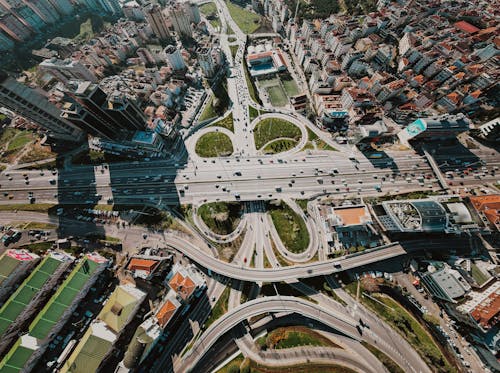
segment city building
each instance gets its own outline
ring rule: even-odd
[[[428,266],[427,272],[421,274],[421,278],[422,282],[432,296],[441,300],[448,302],[456,303],[464,297],[471,289],[471,287],[459,272],[444,263],[433,263]]]
[[[489,141],[496,142],[496,143],[500,142],[500,117],[496,118],[483,124],[478,127],[479,132],[479,136]]]
[[[422,118],[418,119],[399,132],[398,135],[399,139],[404,143],[408,143],[408,141],[420,139],[440,139],[454,137],[463,132],[468,131],[471,127],[471,122],[462,114],[453,116],[447,115],[430,118]]]
[[[97,279],[107,266],[108,260],[95,253],[85,255],[80,261],[37,315],[28,328],[28,332],[19,337],[11,349],[0,362],[0,371],[9,370],[19,371],[23,370],[30,371],[34,368],[38,360],[44,353],[48,346],[63,327],[73,312],[80,302],[86,295]]]
[[[174,71],[181,71],[186,69],[186,65],[182,56],[178,48],[177,48],[173,45],[169,45],[165,48],[164,52],[166,56],[168,64]]]
[[[161,305],[152,316],[146,319],[137,329],[129,345],[122,363],[125,368],[132,369],[136,367],[145,360],[150,352],[161,339],[164,334],[165,329],[174,318],[183,305],[178,300],[175,292],[171,289],[165,297]]]
[[[448,216],[444,207],[437,201],[430,199],[423,199],[419,200],[384,201],[381,205],[385,214],[379,214],[378,217],[384,228],[389,231],[410,233],[423,232],[447,232],[449,228]]]
[[[60,60],[56,58],[46,60],[42,61],[39,65],[41,69],[49,73],[62,82],[66,84],[71,80],[86,80],[94,83],[97,82],[97,77],[85,66],[79,61],[70,59]]]
[[[200,23],[201,18],[200,15],[200,11],[198,8],[198,4],[187,1],[183,4],[184,6],[184,10],[189,18],[189,22],[194,23]]]
[[[159,4],[148,4],[143,10],[148,23],[151,27],[154,33],[159,39],[163,40],[167,40],[170,38],[170,34],[167,23],[167,18],[163,10]]]
[[[146,119],[143,113],[133,101],[129,99],[122,93],[116,91],[108,95],[96,84],[86,81],[72,81],[67,85],[66,96],[61,116],[91,135],[111,139],[118,139],[132,132],[145,129],[146,123]]]
[[[147,295],[147,294],[131,285],[127,284],[118,286],[109,298],[101,311],[81,339],[68,359],[61,368],[60,372],[85,373],[90,371],[95,372],[112,350],[113,346],[127,326],[136,314]]]
[[[149,279],[153,274],[158,267],[159,267],[160,261],[150,259],[146,259],[138,257],[133,257],[130,261],[126,269],[132,273],[133,277],[137,277],[145,279]]]
[[[166,281],[171,290],[176,292],[180,301],[187,303],[194,297],[196,297],[207,287],[204,279],[195,266],[192,265],[185,267],[178,263],[176,263],[167,277]]]
[[[61,112],[58,108],[48,101],[46,97],[37,91],[27,87],[7,75],[7,73],[0,71],[0,105],[5,107],[15,113],[35,123],[47,131],[48,135],[56,139],[77,142],[83,138],[84,132],[72,123],[61,118]]]
[[[274,48],[271,44],[260,44],[256,46],[249,46],[246,60],[249,71],[252,77],[258,77],[268,75],[272,75],[287,70],[287,66],[281,51],[282,50]]]
[[[181,5],[183,4],[177,3],[168,7],[168,15],[173,27],[173,28],[179,37],[192,37],[192,31],[191,27],[190,14],[186,13],[186,8]],[[191,9],[191,7],[188,8]]]
[[[197,51],[197,56],[199,64],[203,74],[206,78],[212,78],[215,74],[218,66],[216,61],[213,55],[214,50],[210,47],[206,46],[204,47],[200,47]]]
[[[18,18],[12,13],[0,13],[0,29],[13,40],[18,42],[22,42],[27,40],[31,37],[33,33],[32,29],[28,25]]]
[[[469,199],[476,211],[480,216],[485,218],[489,223],[491,227],[495,229],[496,231],[500,231],[500,194],[493,194],[495,195],[473,196],[469,197]]]

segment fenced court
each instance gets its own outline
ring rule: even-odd
[[[31,274],[8,300],[0,310],[0,334],[4,333],[29,304],[34,298],[39,291],[47,282],[51,277],[62,262],[51,257],[46,257]]]

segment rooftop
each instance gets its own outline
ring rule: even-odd
[[[357,206],[355,207],[346,207],[334,208],[333,211],[338,219],[338,224],[344,226],[361,225],[365,224],[372,220],[370,218],[365,206]]]

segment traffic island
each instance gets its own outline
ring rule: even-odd
[[[256,148],[266,150],[277,152],[281,152],[289,150],[293,148],[292,143],[294,146],[302,139],[302,132],[299,127],[286,120],[279,118],[265,118],[256,124],[254,131],[254,136]]]
[[[304,220],[291,209],[288,205],[283,202],[268,203],[268,209],[277,232],[283,244],[290,252],[298,254],[303,252],[308,248],[310,237]]]
[[[214,202],[212,203],[208,203],[203,205],[198,208],[198,213],[207,227],[215,233],[221,235],[227,235],[233,232],[237,227],[241,219],[242,209],[242,204],[235,202]]]
[[[200,137],[196,143],[195,150],[198,156],[207,158],[214,157],[230,156],[234,151],[232,142],[229,136],[223,133],[214,131],[205,134]]]

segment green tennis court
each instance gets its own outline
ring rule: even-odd
[[[15,298],[13,298],[13,302],[14,300],[17,302],[27,305],[37,293],[37,290],[30,287],[23,286],[15,296]]]
[[[14,321],[17,317],[22,311],[25,307],[25,305],[21,303],[15,302],[10,302],[4,309],[2,313],[2,317],[9,320]]]
[[[7,372],[19,372],[24,366],[30,357],[33,353],[33,350],[17,345],[17,349],[15,345],[12,355],[6,357],[7,361],[5,362],[5,366],[1,367],[0,369],[2,373]]]
[[[41,266],[38,271],[50,274],[53,274],[54,272],[58,267],[61,263],[60,261],[50,257],[48,257]]]
[[[82,288],[88,279],[89,276],[81,274],[82,273],[76,273],[71,280],[66,286],[72,289],[79,290]]]
[[[74,297],[78,294],[79,290],[72,289],[68,287],[65,287],[60,293],[57,299],[57,301],[61,304],[69,305],[73,301]]]
[[[0,335],[2,335],[7,329],[10,326],[11,322],[10,320],[0,319]]]
[[[39,319],[38,321],[30,331],[29,334],[34,337],[39,339],[43,339],[48,335],[54,324],[50,321],[48,321],[43,319]]]
[[[57,322],[67,308],[67,306],[59,303],[53,302],[47,310],[47,311],[44,316],[45,319],[55,323]]]

